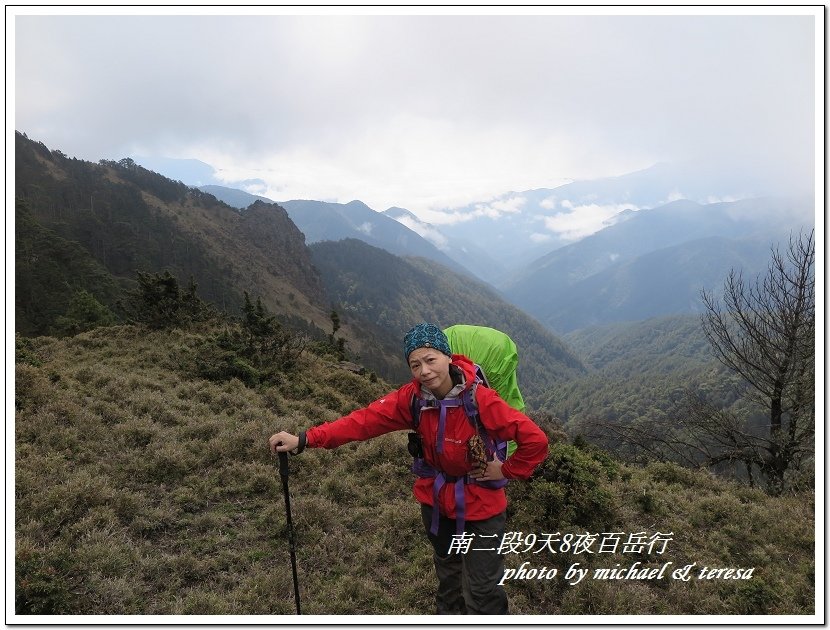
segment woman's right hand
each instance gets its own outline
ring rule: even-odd
[[[299,437],[284,431],[282,431],[271,436],[269,440],[270,449],[272,453],[285,452],[292,451],[298,448],[299,444]]]

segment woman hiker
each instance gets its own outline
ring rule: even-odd
[[[300,453],[307,447],[334,448],[349,442],[366,440],[395,430],[410,430],[410,452],[416,459],[413,469],[418,475],[412,492],[420,503],[424,526],[434,549],[434,564],[438,580],[436,614],[508,614],[506,590],[499,584],[504,574],[503,557],[498,550],[505,530],[506,495],[503,487],[507,479],[527,479],[547,455],[548,440],[544,432],[527,416],[507,405],[494,390],[475,384],[475,366],[465,355],[452,355],[446,335],[435,324],[421,323],[412,328],[404,337],[404,353],[413,377],[412,381],[363,408],[331,422],[312,427],[296,436],[283,431],[270,436],[270,451]],[[517,442],[516,451],[505,461],[493,456],[493,442],[503,443],[509,440]],[[454,536],[463,533],[472,537],[472,544],[462,553]],[[483,431],[474,426],[478,421],[483,427]],[[486,454],[480,451],[489,442]],[[473,410],[468,405],[474,396]]]

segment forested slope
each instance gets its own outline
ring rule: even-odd
[[[740,388],[739,381],[716,361],[702,330],[700,317],[694,316],[670,316],[626,324],[590,327],[565,336],[566,341],[579,352],[588,367],[588,373],[564,384],[561,388],[550,392],[549,405],[556,408],[562,421],[577,433],[581,424],[590,421],[621,423],[655,419],[675,411],[675,405],[687,387],[715,394],[718,402],[727,407],[736,402]]]
[[[421,321],[433,321],[443,327],[461,323],[486,326],[505,331],[516,342],[519,354],[519,384],[528,404],[537,407],[541,396],[552,387],[585,372],[581,361],[567,345],[533,319],[504,300],[491,288],[466,276],[459,275],[435,262],[422,258],[400,258],[355,239],[315,243],[310,246],[315,265],[319,269],[328,294],[341,312],[359,316],[397,334],[399,340],[411,326]]]
[[[320,279],[313,268],[302,235],[281,207],[259,203],[242,214],[207,194],[143,169],[128,159],[117,162],[103,161],[98,164],[69,158],[17,133],[15,137],[15,191],[22,224],[15,235],[23,247],[16,248],[16,256],[24,271],[17,276],[17,297],[31,295],[41,303],[54,302],[39,313],[66,310],[65,286],[82,287],[90,282],[83,272],[71,280],[65,271],[48,284],[49,276],[41,271],[61,254],[54,249],[62,242],[72,243],[75,258],[101,276],[104,269],[111,278],[97,280],[102,289],[92,291],[98,300],[114,307],[108,286],[114,283],[128,286],[134,284],[137,272],[169,272],[183,283],[194,278],[201,298],[230,313],[239,306],[245,291],[262,297],[270,311],[325,328],[327,318]],[[45,333],[54,322],[47,319],[30,319],[31,305],[24,301],[18,310],[22,330]],[[36,258],[22,259],[31,250],[25,246],[35,233],[52,235]],[[43,289],[36,293],[29,283],[33,282]]]

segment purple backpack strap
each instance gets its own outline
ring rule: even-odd
[[[445,479],[443,473],[439,473],[435,475],[435,480],[433,484],[433,495],[432,518],[430,532],[434,535],[438,535],[439,523],[439,493],[445,483]]]
[[[465,514],[466,513],[465,506],[465,476],[457,479],[455,483],[456,522],[456,533],[460,535],[464,532]]]
[[[444,438],[446,425],[446,417],[447,409],[449,408],[461,406],[461,404],[456,397],[455,399],[446,399],[437,401],[437,405],[439,408],[439,417],[436,440],[436,453],[443,453]]]
[[[474,425],[478,423],[475,420],[478,416],[477,404],[475,400],[475,393],[478,383],[474,383],[471,387],[466,389],[462,392],[461,397],[465,412],[468,418],[472,421]]]
[[[451,478],[454,485],[454,491],[456,510],[456,533],[460,535],[464,532],[465,517],[466,513],[465,504],[465,484],[467,479],[464,475],[463,477]],[[435,477],[435,481],[433,485],[433,498],[432,515],[430,531],[432,534],[437,536],[439,527],[439,495],[441,490],[447,481],[446,475],[440,471]]]
[[[463,404],[458,398],[439,400],[426,400],[414,395],[411,405],[411,412],[413,424],[413,430],[417,431],[420,423],[420,414],[423,408],[439,408],[439,416],[436,439],[436,452],[443,453],[443,447],[446,424],[446,416],[448,408],[457,407]]]

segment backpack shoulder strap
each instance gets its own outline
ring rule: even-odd
[[[477,429],[480,424],[479,419],[478,408],[476,398],[476,392],[479,382],[475,381],[471,387],[464,390],[461,395],[462,403],[466,414],[469,419]]]
[[[420,420],[420,412],[424,405],[424,400],[417,395],[418,394],[413,394],[412,399],[410,405],[410,409],[412,420],[412,429],[417,432],[419,426]]]
[[[476,381],[480,381],[486,387],[490,388],[490,385],[483,369],[480,365],[474,363]]]

